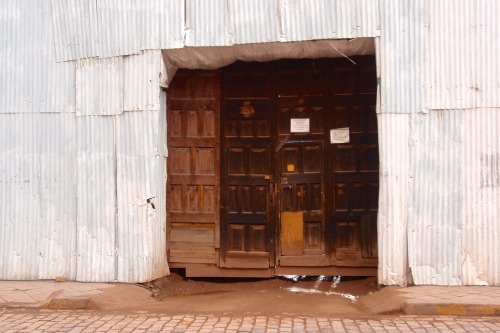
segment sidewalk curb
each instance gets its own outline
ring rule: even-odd
[[[371,313],[377,315],[395,315],[399,314],[412,315],[439,315],[468,316],[500,316],[500,304],[494,304],[461,303],[455,302],[441,302],[443,303],[420,301],[413,299],[399,287],[387,286],[376,292],[361,298],[361,305]]]
[[[416,303],[411,301],[405,303],[404,309],[404,313],[410,315],[444,315],[467,316],[500,316],[500,306],[496,305],[463,304],[451,303],[431,304],[433,303]]]
[[[44,301],[36,303],[5,303],[0,305],[1,308],[7,308],[14,309],[19,308],[42,309],[65,310],[94,310],[99,308],[88,298],[55,298],[53,299],[48,299]]]
[[[40,306],[40,308],[50,309],[65,310],[71,310],[92,309],[96,309],[96,308],[89,298],[55,298],[49,300]]]

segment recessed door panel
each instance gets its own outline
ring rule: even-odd
[[[307,254],[325,255],[325,231],[324,202],[322,194],[323,182],[323,140],[317,140],[293,139],[285,143],[280,151],[281,163],[279,189],[279,199],[281,203],[280,218],[280,243],[281,249],[280,256],[295,256],[294,266],[300,263],[300,257]],[[289,230],[295,230],[294,241],[290,243]],[[304,258],[302,265],[306,266],[310,264],[310,258]],[[294,219],[288,217],[293,215]]]

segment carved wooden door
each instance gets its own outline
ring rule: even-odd
[[[274,126],[274,85],[272,71],[272,63],[261,64],[257,63],[238,63],[222,70],[222,107],[223,111],[221,121],[222,132],[221,153],[221,257],[220,266],[228,268],[268,268],[274,266],[274,241],[275,226],[273,216],[273,204],[272,187],[274,172],[273,130]]]
[[[218,264],[216,253],[219,247],[219,123],[220,115],[219,106],[220,98],[219,71],[205,71],[179,70],[172,81],[168,93],[168,111],[167,115],[168,135],[168,178],[167,191],[169,261],[173,267],[178,263]]]
[[[278,258],[280,266],[323,266],[328,265],[327,255],[328,245],[325,241],[325,217],[328,213],[325,209],[324,182],[325,113],[328,108],[325,80],[325,62],[321,60],[290,60],[277,62],[276,90],[278,119],[276,132],[278,140],[276,147],[279,183],[278,199],[280,204],[279,214],[279,254]]]
[[[237,63],[222,69],[221,167],[221,266],[229,268],[267,268],[274,265],[292,267],[350,266],[377,267],[376,221],[378,205],[378,148],[375,106],[376,100],[376,79],[374,57],[355,57],[356,65],[345,59],[283,60],[271,63]],[[346,142],[332,141],[332,129],[335,133],[344,131],[348,133]]]
[[[332,192],[331,204],[333,228],[331,241],[334,248],[333,263],[338,266],[352,266],[377,267],[377,221],[379,182],[379,163],[376,109],[376,94],[377,88],[374,57],[361,57],[356,59],[356,66],[346,59],[337,59],[330,75],[331,81],[332,111],[329,123],[331,128],[349,128],[349,142],[330,145],[328,172],[331,176],[330,185]]]

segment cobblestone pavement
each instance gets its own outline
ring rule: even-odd
[[[230,315],[224,316],[202,315],[177,315],[173,316],[149,313],[105,313],[98,311],[92,311],[80,310],[72,311],[5,309],[0,311],[0,332],[133,332],[197,332],[201,333],[216,332],[260,332],[264,333],[279,332],[453,332],[500,332],[500,318],[496,317],[411,316],[385,316],[354,318],[350,319],[344,318],[308,317],[297,315],[285,315],[269,317],[260,315]]]

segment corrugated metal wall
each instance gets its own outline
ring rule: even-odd
[[[84,59],[77,62],[76,73],[76,116],[95,115],[115,115],[123,113],[123,91],[123,62],[122,57],[115,57],[106,59],[90,58]]]
[[[310,1],[288,0],[282,0],[280,8],[282,19],[281,41],[295,41],[321,39],[340,38],[372,37],[380,35],[378,1],[366,0],[314,0]]]
[[[500,107],[500,64],[497,57],[500,53],[500,44],[498,41],[500,34],[500,25],[497,18],[500,16],[500,3],[496,0],[481,0],[476,2],[475,21],[476,33],[474,37],[475,47],[474,49],[475,53],[474,72],[476,76],[477,87],[476,91],[477,95],[475,107]]]
[[[248,43],[274,42],[279,41],[285,42],[320,39],[370,37],[380,35],[378,1],[368,0],[315,0],[306,2],[294,0],[147,0],[139,2],[135,0],[114,0],[106,1],[72,0],[68,1],[52,0],[51,4],[55,33],[55,45],[57,60],[62,61],[93,57],[103,58],[135,54],[147,49],[169,49],[187,46],[225,46]]]
[[[76,167],[75,120],[72,114],[63,113],[55,114],[0,114],[0,273],[0,279],[43,279],[52,278],[59,275],[74,279],[76,263],[76,200]]]
[[[500,230],[500,140],[499,136],[500,128],[500,108],[477,108],[479,109],[463,110],[463,138],[462,197],[463,203],[461,208],[463,221],[462,230],[462,283],[469,285],[500,285],[500,244],[499,240]]]
[[[83,117],[76,117],[77,129],[77,231],[77,251],[78,255],[77,268],[77,279],[83,281],[101,281],[106,279],[114,280],[116,276],[116,254],[115,250],[117,241],[116,237],[116,161],[114,140],[115,124],[115,117],[106,117],[87,116]]]
[[[53,46],[54,40],[51,21],[50,5],[47,1],[37,2],[23,0],[25,1],[4,1],[0,7],[0,32],[2,36],[2,47],[0,47],[0,85],[1,89],[0,108],[0,113],[64,112],[74,112],[75,102],[75,93],[74,89],[75,77],[75,66],[73,62],[61,63],[56,63]]]
[[[436,109],[447,109],[470,108],[474,106],[477,85],[476,81],[474,61],[476,50],[475,40],[476,36],[476,29],[474,17],[476,1],[466,0],[459,0],[451,1],[439,0],[437,1],[429,1],[427,12],[429,19],[429,24],[426,30],[428,36],[426,46],[428,57],[428,72],[429,108]]]
[[[477,107],[498,107],[498,73],[500,64],[493,56],[500,46],[497,36],[500,26],[495,18],[500,15],[498,2],[490,1],[408,0],[398,1],[380,0],[381,29],[380,41],[377,45],[380,70],[379,130],[381,162],[381,185],[379,219],[379,245],[380,249],[379,282],[386,284],[403,284],[407,283],[455,285],[485,284],[500,285],[500,268],[497,243],[500,199],[498,189],[498,147],[500,128],[494,109],[482,109]],[[392,113],[408,114],[411,118],[400,121],[396,131],[384,131],[385,122]],[[399,211],[386,196],[388,190],[394,201],[404,212],[398,219],[399,232],[395,232],[393,217],[385,212]],[[488,189],[481,185],[483,179],[488,179]],[[403,139],[403,147],[393,143]],[[401,160],[392,160],[390,156],[400,156]],[[401,168],[407,168],[407,173],[400,174]],[[388,183],[385,177],[396,177]],[[408,250],[402,251],[406,241]]]
[[[140,55],[136,55],[124,57],[123,64],[123,107],[124,111],[157,110],[160,108],[159,101],[160,90],[159,81],[159,74],[161,66],[161,58],[158,51],[154,50],[145,51]]]
[[[320,39],[376,37],[379,90],[378,111],[380,145],[379,282],[389,284],[483,284],[500,285],[499,246],[496,241],[500,211],[499,156],[500,64],[498,60],[500,6],[496,0],[316,0],[306,2],[294,0],[230,0],[63,1],[7,0],[0,9],[0,31],[5,41],[0,51],[0,200],[0,278],[47,278],[64,275],[72,279],[95,281],[142,281],[165,274],[165,118],[159,86],[160,49]]]
[[[52,18],[54,26],[55,38],[54,46],[57,61],[75,60],[83,58],[100,57],[104,58],[122,55],[138,54],[141,50],[183,47],[184,43],[184,30],[185,26],[184,1],[180,0],[116,0],[103,1],[87,0],[51,0]]]
[[[140,282],[162,276],[168,271],[165,254],[166,234],[164,228],[166,213],[157,200],[165,201],[165,170],[164,145],[159,138],[159,130],[165,137],[165,117],[160,114],[159,73],[161,69],[161,54],[159,50],[143,51],[136,55],[99,59],[86,58],[75,61],[56,62],[56,56],[66,60],[100,53],[94,39],[88,39],[86,45],[74,43],[76,35],[87,39],[90,26],[78,26],[80,18],[92,19],[95,1],[52,2],[53,9],[60,5],[68,9],[57,18],[48,1],[23,0],[5,2],[0,9],[0,31],[5,38],[0,53],[0,98],[0,279],[49,279],[61,276],[74,280]],[[61,20],[69,25],[61,25]]]
[[[380,0],[380,23],[381,27],[380,40],[380,55],[378,61],[381,73],[380,81],[381,85],[380,113],[412,113],[425,112],[427,106],[426,63],[427,51],[425,47],[427,20],[427,8],[425,0]]]
[[[157,277],[157,272],[164,272],[165,262],[164,252],[159,255],[157,251],[165,248],[159,245],[166,242],[166,233],[161,231],[164,224],[164,219],[158,219],[156,207],[166,204],[157,200],[158,196],[157,175],[163,159],[158,153],[158,137],[159,111],[136,111],[128,112],[117,118],[116,131],[117,153],[117,189],[118,211],[117,221],[118,281],[130,281],[151,280]]]
[[[408,242],[407,238],[408,222],[408,193],[409,153],[408,147],[410,118],[408,114],[385,114],[379,113],[377,119],[378,123],[380,167],[380,185],[378,219],[378,229],[379,265],[378,274],[380,283],[392,285],[405,285],[408,281]]]
[[[426,114],[417,114],[411,115],[409,149],[410,153],[409,188],[408,246],[409,264],[415,284],[461,285],[461,235],[462,221],[461,206],[462,132],[462,110],[433,110]]]
[[[280,37],[280,23],[277,18],[279,15],[279,0],[261,0],[259,1],[237,0],[228,1],[231,20],[233,39],[234,44],[255,43],[262,43],[279,41]],[[247,13],[252,13],[251,17]]]

